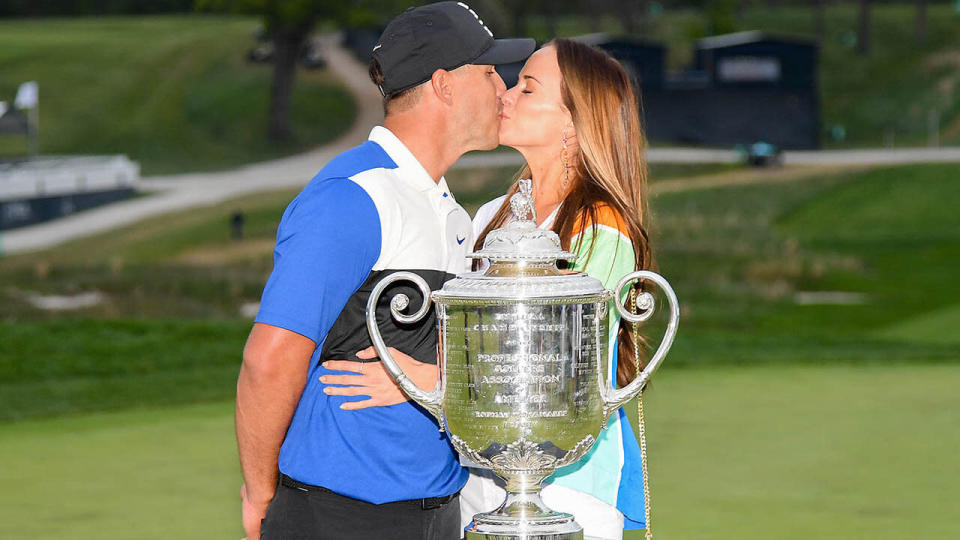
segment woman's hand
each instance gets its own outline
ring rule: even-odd
[[[325,384],[343,386],[329,386],[323,389],[327,395],[350,396],[369,396],[366,400],[346,402],[341,405],[342,410],[355,410],[378,406],[387,406],[401,403],[409,399],[385,368],[382,362],[361,362],[341,360],[332,360],[324,363],[325,367],[331,370],[349,372],[353,374],[337,375],[322,375],[319,380]],[[397,363],[416,385],[426,391],[433,391],[439,378],[439,371],[436,365],[422,363],[390,346],[389,351]],[[356,356],[362,360],[379,358],[373,346],[358,352]]]

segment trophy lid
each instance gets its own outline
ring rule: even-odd
[[[572,260],[576,258],[575,254],[563,250],[558,235],[552,231],[538,228],[536,224],[536,211],[533,203],[531,179],[520,179],[518,193],[511,197],[510,204],[515,218],[504,227],[492,231],[488,234],[480,251],[469,254],[470,258],[485,258],[495,262],[535,262],[554,263],[558,260]]]
[[[529,179],[524,179],[520,181],[519,191],[509,200],[515,219],[505,226],[488,233],[482,249],[469,255],[469,257],[490,259],[490,265],[485,271],[462,274],[444,284],[442,289],[434,293],[434,298],[443,301],[474,301],[499,300],[522,301],[528,299],[555,299],[560,303],[579,298],[605,295],[606,291],[600,281],[581,272],[563,273],[557,268],[557,260],[575,260],[576,255],[562,249],[559,236],[552,231],[541,229],[536,226],[531,184]]]
[[[555,232],[538,228],[533,220],[514,220],[504,227],[491,231],[485,240],[482,249],[468,255],[472,258],[485,258],[495,262],[535,262],[554,263],[559,260],[572,260],[576,258],[575,254],[563,250],[558,236]]]

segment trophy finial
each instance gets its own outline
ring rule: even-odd
[[[512,212],[518,221],[532,221],[536,224],[536,213],[532,193],[532,179],[520,179],[518,182],[518,192],[511,197],[510,202]]]

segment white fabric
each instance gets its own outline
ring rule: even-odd
[[[381,222],[381,251],[373,270],[408,268],[441,270],[456,275],[466,270],[466,256],[472,246],[470,217],[450,193],[444,177],[435,182],[411,152],[392,132],[380,125],[371,130],[369,140],[379,145],[396,165],[396,169],[376,168],[366,170],[352,176],[351,180],[361,186],[376,204]],[[436,232],[439,228],[440,243],[438,248]]]
[[[547,506],[556,511],[570,513],[583,528],[586,540],[623,540],[624,516],[615,508],[591,496],[575,490],[553,484],[545,484],[541,496]],[[474,515],[496,509],[505,499],[504,483],[490,470],[470,467],[470,478],[460,493],[461,527],[466,527],[472,520]]]
[[[472,221],[473,231],[473,238],[478,238],[482,231],[491,221],[499,208],[504,202],[506,195],[503,195],[488,202],[481,206],[477,211]]]

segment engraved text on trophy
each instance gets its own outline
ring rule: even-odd
[[[491,452],[522,439],[542,441],[558,458],[581,442],[585,432],[598,432],[601,421],[602,406],[597,389],[597,370],[607,365],[598,358],[597,346],[606,339],[605,320],[598,324],[595,304],[536,305],[510,304],[479,306],[445,306],[444,334],[446,391],[444,407],[450,431],[459,434],[466,444],[479,453]],[[597,330],[603,332],[598,341]]]

